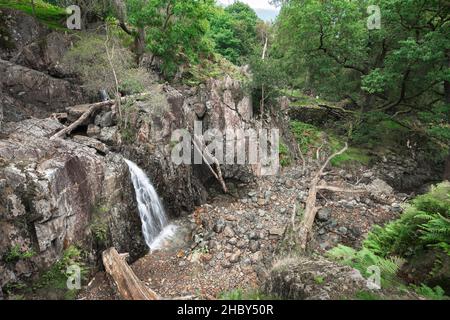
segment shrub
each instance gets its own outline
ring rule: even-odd
[[[97,95],[99,90],[104,89],[113,97],[115,95],[116,85],[113,70],[108,59],[106,45],[112,57],[112,63],[117,76],[120,92],[125,95],[134,94],[142,92],[153,82],[148,73],[144,70],[135,66],[133,53],[129,50],[123,47],[116,37],[112,37],[106,42],[106,36],[102,35],[88,34],[82,34],[81,38],[66,54],[62,60],[69,70],[79,75],[83,83],[85,89],[92,95]]]
[[[32,249],[30,250],[22,250],[20,246],[18,245],[14,245],[16,246],[11,247],[9,251],[5,254],[4,258],[5,262],[10,263],[14,263],[22,259],[28,259],[32,258],[35,254],[35,253]]]

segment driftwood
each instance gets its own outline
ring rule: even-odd
[[[112,278],[117,286],[119,293],[124,300],[160,300],[159,296],[144,284],[135,274],[131,268],[126,262],[123,255],[120,255],[115,248],[111,248],[103,252],[102,257],[106,271]]]
[[[203,159],[205,163],[208,167],[213,175],[219,182],[221,184],[222,188],[225,193],[228,193],[228,189],[225,182],[220,168],[220,164],[218,160],[211,154],[207,151],[206,147],[203,142],[198,136],[194,135],[193,144],[196,150],[201,154]],[[215,171],[211,165],[213,163],[216,169]]]
[[[73,131],[79,126],[83,124],[85,120],[87,120],[92,114],[101,109],[105,107],[110,107],[116,104],[116,99],[107,101],[84,105],[78,105],[67,108],[70,109],[89,107],[80,117],[80,118],[67,127],[63,129],[50,138],[52,140],[59,138],[65,138],[65,136],[70,134]],[[145,96],[149,95],[149,93],[143,93],[141,94],[124,97],[117,100],[121,103],[125,102],[129,99],[134,99]]]
[[[307,200],[304,214],[302,222],[298,226],[294,228],[294,232],[298,233],[298,243],[301,249],[305,250],[307,245],[308,239],[314,223],[317,213],[320,208],[316,207],[317,193],[321,190],[352,192],[352,191],[324,185],[318,185],[321,179],[327,166],[328,166],[332,159],[344,153],[348,150],[348,144],[346,144],[344,148],[338,152],[329,157],[321,167],[314,177],[311,183]]]

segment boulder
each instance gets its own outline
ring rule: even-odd
[[[282,259],[275,263],[264,285],[264,290],[268,295],[289,300],[333,300],[353,298],[357,292],[363,290],[368,290],[366,281],[358,271],[349,267],[340,265],[318,256],[294,256]]]

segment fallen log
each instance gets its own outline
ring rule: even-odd
[[[54,135],[49,139],[53,140],[59,138],[63,138],[68,135],[73,131],[79,126],[83,124],[85,120],[89,118],[93,113],[102,108],[106,107],[110,107],[116,104],[116,99],[100,102],[92,104],[79,105],[71,107],[69,107],[73,109],[78,108],[84,108],[89,107],[77,120],[67,127],[63,129]],[[120,103],[124,103],[130,99],[137,99],[137,98],[149,95],[151,93],[144,93],[135,95],[131,96],[127,96],[119,99]]]
[[[110,248],[102,253],[102,258],[106,271],[113,279],[118,289],[118,291],[121,297],[126,300],[158,300],[160,299],[158,295],[144,284],[135,274],[131,268],[126,262],[123,255],[120,255],[115,248]]]

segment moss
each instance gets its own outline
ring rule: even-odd
[[[11,50],[15,48],[16,47],[10,33],[7,25],[6,24],[6,17],[5,17],[3,12],[0,11],[0,47]]]
[[[355,299],[358,300],[367,300],[371,301],[376,300],[383,300],[383,298],[379,295],[373,292],[367,291],[358,291],[355,295]]]
[[[276,300],[276,297],[274,297],[266,295],[260,291],[255,289],[246,291],[242,289],[238,288],[240,289],[236,289],[226,292],[224,292],[219,295],[219,299],[222,300],[256,300],[254,301],[261,300]]]
[[[62,8],[52,5],[41,0],[35,0],[35,10],[36,18],[44,24],[49,27],[53,29],[59,29],[63,28],[63,24],[61,23],[67,16],[67,12]],[[18,10],[26,13],[33,16],[33,9],[30,1],[14,0],[0,0],[0,8],[6,8]]]

